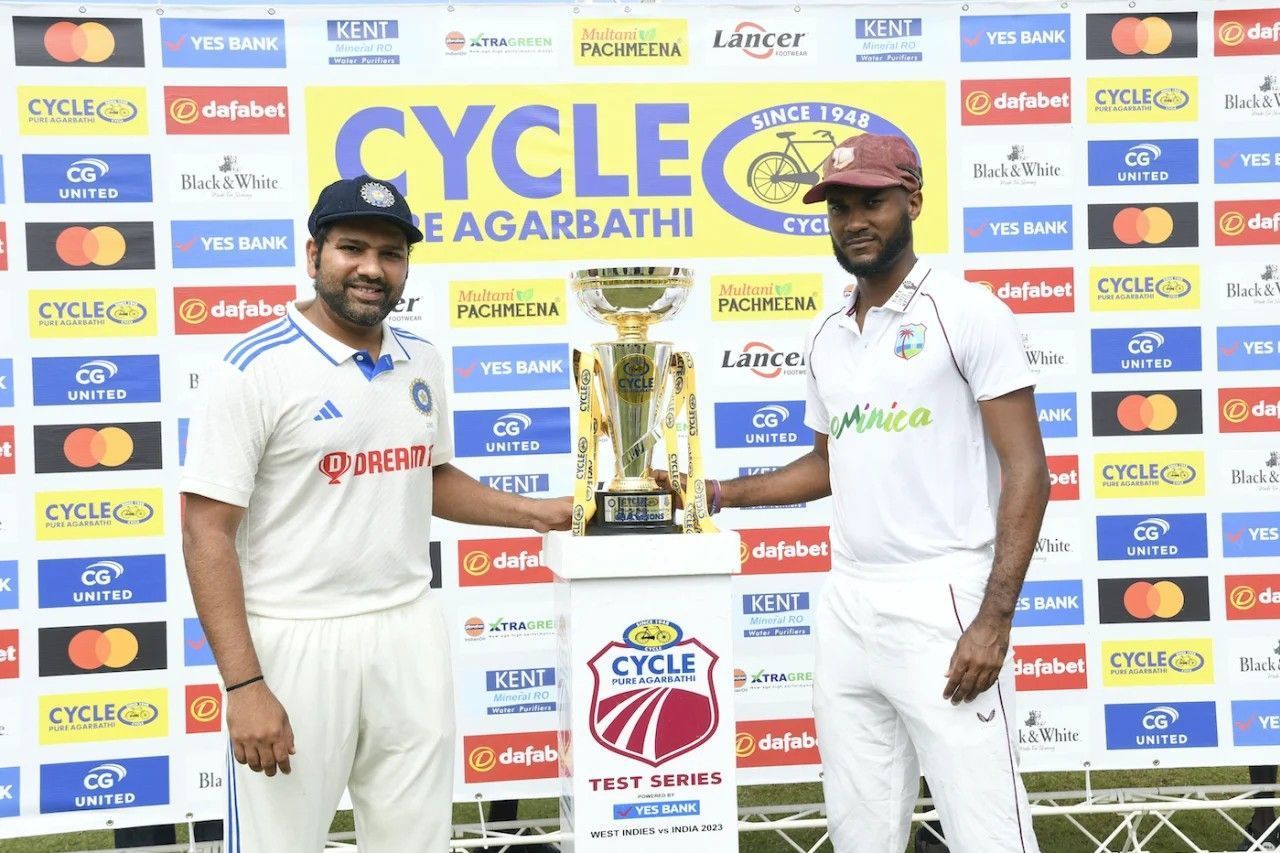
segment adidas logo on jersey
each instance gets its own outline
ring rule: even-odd
[[[314,421],[321,421],[333,419],[342,418],[343,414],[338,409],[331,400],[326,400],[324,404],[313,418]]]

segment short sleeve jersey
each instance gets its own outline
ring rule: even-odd
[[[827,436],[834,509],[832,541],[836,564],[884,565],[905,564],[989,546],[994,540],[1000,466],[981,419],[978,403],[1035,384],[1011,310],[984,288],[956,279],[920,260],[887,303],[867,311],[861,331],[852,313],[856,288],[839,309],[816,318],[806,348],[808,372],[805,425]]]
[[[324,334],[291,304],[285,317],[251,332],[230,348],[209,385],[201,415],[192,420],[181,491],[246,508],[236,541],[248,613],[275,618],[328,618],[380,610],[413,601],[428,589],[432,576],[430,541],[432,467],[451,460],[453,450],[442,360],[434,345],[384,323],[380,357],[376,360]]]

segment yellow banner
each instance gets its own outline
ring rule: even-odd
[[[311,196],[338,177],[367,173],[395,183],[404,191],[427,239],[414,256],[416,262],[509,262],[660,257],[828,255],[831,251],[825,206],[802,204],[802,195],[818,178],[821,164],[840,141],[865,132],[904,134],[921,152],[925,179],[923,215],[915,222],[915,249],[928,254],[946,253],[948,190],[945,85],[942,81],[759,84],[615,84],[516,86],[309,87],[306,91],[307,141]]]
[[[1194,76],[1171,76],[1167,77],[1137,77],[1089,78],[1087,84],[1088,122],[1093,123],[1119,123],[1190,122],[1198,119],[1198,78]]]
[[[163,491],[158,488],[131,488],[125,489],[39,492],[34,497],[36,536],[37,541],[46,541],[155,536],[163,535]]]
[[[148,90],[142,87],[70,86],[19,86],[17,102],[19,133],[25,135],[94,136],[146,135],[148,131],[146,107]]]
[[[1103,685],[1107,687],[1214,684],[1212,640],[1205,639],[1158,639],[1102,643]]]
[[[168,733],[167,691],[163,689],[147,689],[75,694],[41,696],[39,700],[39,743],[46,745],[166,737]]]
[[[1152,453],[1099,453],[1094,455],[1095,493],[1098,498],[1165,497],[1201,497],[1205,495],[1204,453],[1199,451]]]
[[[135,289],[103,290],[95,289],[90,291],[58,290],[28,291],[30,335],[34,338],[130,337],[157,335],[156,298],[154,289]]]
[[[1090,267],[1090,307],[1092,311],[1195,310],[1200,308],[1200,268],[1197,264],[1159,265]]]

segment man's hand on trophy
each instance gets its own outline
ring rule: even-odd
[[[675,509],[683,509],[682,492],[687,486],[687,475],[680,472],[680,486],[679,490],[673,489],[668,472],[666,469],[655,469],[650,471],[650,475],[655,481],[661,490],[669,492],[673,495],[673,505]]]
[[[545,533],[551,530],[569,530],[572,522],[573,498],[569,496],[543,499],[530,499],[531,504],[529,526],[539,533]]]

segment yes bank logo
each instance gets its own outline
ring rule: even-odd
[[[1077,396],[1073,391],[1062,393],[1035,393],[1037,416],[1043,438],[1077,437]]]
[[[1280,370],[1280,326],[1268,326],[1250,326],[1218,327],[1217,334],[1218,369],[1224,371]]]
[[[1239,513],[1224,513],[1222,517],[1223,554],[1225,558],[1247,557],[1273,557],[1280,556],[1280,512],[1241,512]]]
[[[531,344],[527,345],[455,346],[452,353],[455,391],[460,393],[535,390],[560,390],[569,386],[568,344]]]
[[[776,402],[739,402],[715,404],[715,424],[716,446],[723,448],[739,448],[763,446],[794,446],[812,444],[813,431],[804,425],[804,401],[781,401]]]
[[[566,453],[570,451],[569,412],[568,407],[507,410],[454,411],[455,452],[459,457]]]
[[[1194,184],[1198,182],[1198,139],[1155,139],[1151,140],[1090,140],[1088,144],[1089,186],[1108,186]]]
[[[163,48],[162,57],[164,67],[198,68],[221,67],[260,68],[284,68],[286,64],[284,21],[277,20],[165,18],[160,19]]]
[[[1202,368],[1200,327],[1180,327],[1091,329],[1092,373],[1163,372],[1198,371]]]
[[[1020,207],[984,207],[964,208],[964,251],[969,252],[992,252],[1070,250],[1073,245],[1072,210],[1071,205],[1041,205]]]
[[[74,558],[70,559],[43,559],[38,562],[39,594],[39,608],[52,608],[161,602],[166,600],[165,556],[151,555]]]
[[[1214,747],[1218,744],[1215,703],[1211,701],[1157,704],[1147,703],[1111,704],[1105,705],[1105,721],[1107,749],[1148,749]]]
[[[1056,580],[1052,581],[1026,581],[1016,603],[1013,627],[1055,626],[1062,625],[1080,625],[1084,624],[1083,585],[1082,580]]]
[[[1230,138],[1214,140],[1214,183],[1255,183],[1280,181],[1280,137],[1263,137],[1259,138]]]
[[[163,756],[98,761],[45,764],[40,766],[40,813],[51,813],[136,807],[167,804],[169,800],[169,759]]]
[[[152,202],[151,159],[147,154],[23,154],[24,198],[27,203],[101,202]]]
[[[1236,700],[1231,703],[1233,730],[1233,741],[1236,746],[1280,746],[1280,700]]]
[[[1098,560],[1186,559],[1207,557],[1207,522],[1205,513],[1185,514],[1098,516],[1096,520],[1097,546]]]
[[[21,797],[20,778],[20,770],[17,766],[0,768],[0,818],[7,817],[16,817],[19,813]]]
[[[1065,60],[1070,58],[1071,19],[1069,14],[1048,14],[1044,15],[962,16],[960,24],[960,49],[962,62],[995,61]]]
[[[172,221],[171,235],[173,268],[207,268],[292,266],[294,261],[293,244],[293,224],[291,220],[246,220],[242,221],[201,220],[197,221]]]
[[[0,407],[6,408],[14,406],[13,378],[14,376],[13,367],[13,360],[7,359],[0,359]]]

